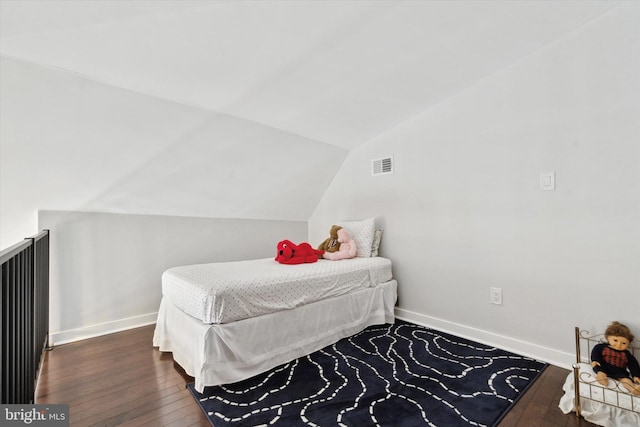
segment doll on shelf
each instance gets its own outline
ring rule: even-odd
[[[607,328],[604,334],[607,342],[598,344],[594,346],[591,353],[592,367],[596,374],[596,378],[599,383],[607,386],[609,377],[620,381],[629,392],[635,395],[640,395],[640,365],[635,357],[628,349],[634,338],[630,330],[627,326],[614,320]]]

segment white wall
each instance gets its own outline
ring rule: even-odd
[[[640,335],[640,142],[640,2],[623,2],[611,11],[575,31],[407,121],[350,154],[310,220],[310,241],[320,240],[334,221],[375,216],[385,231],[380,252],[394,261],[394,272],[399,284],[399,315],[487,342],[492,342],[563,365],[571,363],[574,325],[601,332],[612,319],[625,322]],[[396,170],[392,176],[371,177],[369,160],[393,153]],[[556,171],[556,191],[539,191],[539,172]],[[503,288],[505,304],[498,306],[489,304],[489,287]]]
[[[51,290],[51,331],[55,342],[66,341],[154,321],[160,298],[160,277],[163,270],[179,264],[273,256],[278,241],[286,238],[303,241],[307,234],[306,221],[346,155],[346,150],[245,120],[117,88],[56,68],[43,66],[2,56],[0,67],[0,250],[46,228],[52,229]]]
[[[63,70],[1,56],[0,62],[0,248],[5,248],[37,232],[37,210],[93,211],[195,217],[291,220],[307,220],[347,154],[346,150],[246,120],[106,85]]]
[[[63,342],[155,321],[160,298],[160,276],[165,269],[179,264],[273,256],[277,242],[283,239],[300,240],[306,239],[306,221],[346,155],[346,150],[241,119],[109,86],[59,69],[4,57],[0,62],[0,250],[49,227],[52,233],[51,286],[51,331],[54,342]]]
[[[308,233],[306,221],[284,221],[221,219],[60,211],[39,211],[39,227],[51,230],[50,305],[50,330],[53,343],[57,344],[155,322],[161,296],[161,275],[166,269],[181,265],[259,258],[275,257],[276,243],[281,240],[303,241]]]

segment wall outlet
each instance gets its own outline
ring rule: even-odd
[[[490,300],[491,304],[500,305],[502,305],[502,288],[491,287],[490,290]]]

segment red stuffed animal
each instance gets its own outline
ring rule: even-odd
[[[293,264],[312,263],[317,261],[319,256],[323,256],[324,250],[316,250],[308,243],[304,242],[297,245],[288,240],[283,240],[277,244],[277,255],[274,260],[282,264]]]

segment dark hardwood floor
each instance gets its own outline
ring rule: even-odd
[[[46,353],[36,393],[36,403],[62,403],[70,405],[71,426],[210,426],[207,420],[185,386],[191,379],[172,359],[171,354],[163,353],[152,347],[153,326],[149,326],[59,346]],[[593,426],[578,418],[574,414],[564,415],[557,406],[568,371],[552,366],[547,368],[503,420],[499,427],[516,426]]]

